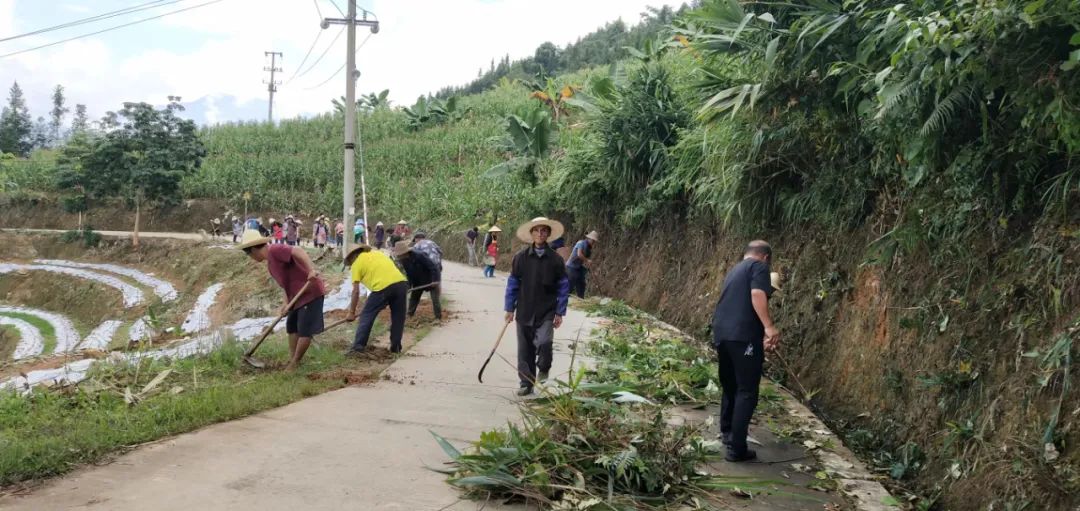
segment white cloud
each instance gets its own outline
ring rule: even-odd
[[[143,25],[176,36],[149,41],[123,40],[130,48],[123,48],[114,36],[108,45],[93,37],[0,60],[0,80],[18,79],[26,91],[35,117],[48,110],[48,94],[55,83],[65,84],[71,102],[87,103],[92,117],[119,106],[122,101],[139,100],[163,103],[167,95],[176,94],[191,102],[204,96],[235,96],[241,102],[266,99],[264,50],[283,51],[283,81],[292,76],[319,29],[316,10],[310,2],[294,0],[228,0]],[[516,59],[529,55],[545,40],[562,46],[618,17],[635,24],[646,5],[660,5],[660,0],[545,0],[361,0],[359,4],[380,15],[381,33],[372,36],[358,54],[359,93],[388,89],[395,104],[411,104],[417,96],[450,85],[465,84],[505,53]],[[316,89],[307,90],[328,78],[345,60],[344,34],[313,71],[281,86],[275,98],[275,117],[286,117],[327,110],[330,99],[344,94],[343,73]],[[14,32],[14,0],[0,0],[0,34]],[[327,47],[337,30],[324,30],[307,66]],[[334,7],[326,0],[318,1],[324,16],[340,16]],[[56,39],[41,36],[24,40],[24,45],[43,44]],[[367,29],[358,29],[358,43],[368,36]],[[348,0],[336,0],[344,8]]]

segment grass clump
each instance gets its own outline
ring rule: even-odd
[[[581,372],[569,382],[559,382],[546,388],[545,396],[522,406],[523,424],[483,433],[471,451],[462,453],[436,434],[436,439],[452,459],[449,482],[474,498],[518,499],[535,502],[549,509],[600,510],[654,509],[667,504],[679,504],[695,498],[704,510],[713,502],[710,491],[720,489],[762,490],[772,485],[770,481],[712,475],[701,469],[717,451],[716,441],[705,441],[701,426],[668,427],[664,405],[645,401],[617,385],[583,382],[586,372]]]
[[[56,345],[56,337],[55,330],[50,322],[40,317],[30,314],[15,312],[2,312],[0,315],[5,316],[24,321],[28,323],[39,330],[43,338],[43,353],[52,353]]]

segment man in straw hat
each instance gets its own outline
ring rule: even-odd
[[[514,256],[505,294],[506,323],[514,321],[516,312],[518,344],[518,358],[517,367],[520,379],[519,397],[531,394],[536,381],[546,381],[552,363],[554,334],[553,330],[561,325],[566,312],[570,286],[563,261],[548,245],[548,240],[560,237],[564,231],[563,224],[543,217],[538,217],[518,228],[517,237],[529,245]]]
[[[743,260],[726,274],[720,298],[716,306],[712,321],[713,341],[719,360],[719,376],[723,389],[720,425],[723,440],[727,448],[726,460],[734,462],[756,459],[756,453],[747,447],[747,437],[750,423],[758,398],[759,385],[763,370],[764,352],[776,350],[781,334],[776,328],[769,313],[768,300],[774,290],[769,270],[772,254],[771,246],[760,239],[747,244]]]
[[[400,353],[402,349],[402,339],[406,314],[406,296],[408,288],[408,281],[388,255],[367,245],[358,245],[346,254],[345,264],[351,267],[351,279],[353,286],[352,296],[346,319],[351,322],[357,318],[361,283],[369,290],[369,294],[359,315],[360,321],[357,327],[353,344],[347,355],[357,355],[365,351],[375,319],[384,308],[389,307],[391,315],[390,340],[390,352]]]
[[[567,273],[570,280],[573,291],[578,297],[583,299],[585,296],[587,273],[592,265],[592,250],[594,245],[599,241],[599,235],[595,230],[588,233],[585,238],[575,244],[566,262]]]
[[[326,292],[326,286],[314,264],[302,248],[278,244],[271,244],[271,238],[261,236],[256,230],[246,230],[238,247],[242,250],[253,260],[259,263],[266,262],[268,270],[273,278],[285,291],[285,298],[280,313],[288,313],[286,324],[286,331],[289,337],[290,361],[285,370],[293,370],[297,368],[311,343],[312,338],[323,330],[323,303]],[[289,303],[309,281],[311,283],[296,302],[292,310],[288,309]]]
[[[420,288],[426,286],[431,286],[423,289],[417,289],[408,294],[408,316],[412,318],[417,308],[422,294],[427,291],[432,302],[433,313],[436,320],[441,320],[440,286],[441,276],[441,268],[424,253],[415,247],[410,248],[407,241],[400,241],[393,247],[393,254],[406,275],[409,285],[413,288]]]

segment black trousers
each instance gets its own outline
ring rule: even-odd
[[[716,343],[719,362],[719,377],[723,390],[723,397],[721,407],[720,428],[729,451],[737,455],[745,454],[747,447],[747,438],[750,422],[758,401],[760,381],[762,376],[764,357],[763,340],[750,342],[740,341],[720,341]]]
[[[439,286],[434,286],[429,288],[415,290],[409,293],[408,316],[412,317],[415,313],[422,295],[425,291],[429,293],[429,297],[432,302],[433,314],[436,319],[441,319],[441,314],[440,291]]]
[[[517,366],[521,387],[533,387],[537,376],[537,369],[541,372],[548,372],[551,368],[553,357],[553,338],[554,328],[552,320],[546,320],[538,324],[524,325],[517,321],[517,332],[518,342],[517,351],[518,357]]]
[[[574,268],[569,266],[566,268],[571,287],[571,291],[580,298],[584,298],[585,294],[587,274],[588,270],[584,267]]]
[[[390,340],[391,352],[400,352],[402,348],[402,339],[406,315],[406,297],[408,286],[407,282],[397,282],[377,292],[373,292],[369,295],[359,316],[359,323],[354,337],[353,350],[361,351],[366,348],[375,319],[382,309],[389,307],[391,312]]]

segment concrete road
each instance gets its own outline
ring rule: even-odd
[[[483,279],[480,269],[446,262],[444,289],[455,311],[447,324],[434,330],[402,358],[395,362],[376,385],[341,389],[237,421],[220,424],[135,450],[105,466],[84,468],[50,482],[26,496],[0,498],[0,509],[9,510],[296,510],[477,510],[483,503],[460,501],[458,492],[444,482],[444,476],[425,467],[439,467],[447,458],[428,431],[435,431],[459,445],[478,438],[480,433],[519,417],[514,401],[517,379],[513,369],[496,355],[486,370],[485,384],[478,384],[476,374],[502,326],[502,275],[495,279]],[[556,358],[552,373],[564,374],[569,368],[568,346],[583,323],[586,337],[594,321],[571,309],[564,326],[556,333]],[[508,360],[515,360],[516,345],[512,324],[498,351]]]
[[[214,238],[197,233],[159,232],[139,232],[140,238],[159,238],[198,241],[212,241]],[[10,228],[2,228],[0,231],[4,231],[34,233],[44,233],[61,234],[68,231],[63,230],[49,229],[32,229]],[[95,230],[95,232],[103,236],[126,238],[130,238],[133,232],[129,231],[103,231]],[[218,240],[225,240],[225,237],[219,237]],[[231,242],[231,232],[228,239]]]

